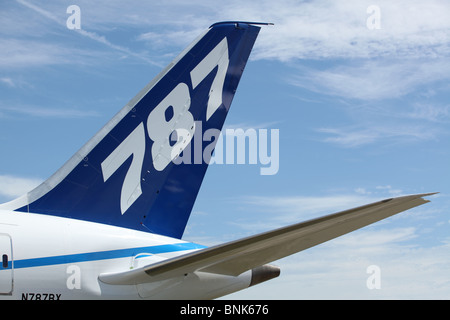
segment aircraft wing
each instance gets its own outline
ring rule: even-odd
[[[435,193],[428,193],[392,198],[296,224],[271,231],[193,252],[136,269],[118,273],[101,274],[98,279],[104,283],[120,285],[144,283],[163,280],[184,275],[196,271],[235,276],[252,269],[322,243],[396,214],[428,202],[430,202],[422,197],[433,195]]]

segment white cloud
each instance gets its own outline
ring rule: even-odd
[[[32,40],[2,39],[3,42],[0,46],[7,48],[0,57],[0,67],[45,65],[50,64],[68,63],[81,62],[78,59],[74,61],[74,57],[81,56],[85,58],[96,57],[97,59],[104,58],[104,53],[100,54],[98,51],[87,48],[82,49],[74,47],[72,43],[68,42],[60,43],[48,43],[34,39]],[[28,12],[22,12],[22,15],[30,17],[23,22],[31,26],[36,26],[36,20],[48,19],[47,22],[51,22],[51,26],[42,24],[39,29],[47,30],[53,33],[62,32],[66,32],[66,35],[77,34],[103,45],[112,50],[140,60],[146,63],[162,67],[149,58],[147,54],[138,52],[121,45],[116,44],[110,41],[104,36],[92,31],[82,28],[79,30],[70,30],[66,29],[66,20],[69,16],[60,4],[50,3],[43,5],[36,5],[24,0],[16,0],[16,2],[29,9],[32,14]],[[122,10],[117,10],[115,13],[116,17],[123,13]]]
[[[237,201],[241,210],[247,212],[246,216],[235,220],[232,224],[240,229],[257,233],[320,217],[326,215],[335,213],[382,200],[388,198],[401,196],[407,194],[403,189],[394,187],[390,185],[385,186],[365,187],[358,187],[351,191],[346,192],[334,193],[328,195],[308,196],[248,196],[242,197]],[[247,214],[251,212],[254,214]]]
[[[72,108],[50,108],[35,106],[19,106],[1,105],[0,103],[0,111],[3,111],[2,115],[14,114],[18,114],[44,118],[76,118],[95,117],[100,115],[97,111],[93,110],[84,110]]]
[[[312,219],[326,214],[330,214],[380,200],[382,199],[376,195],[348,194],[337,194],[339,195],[319,196],[251,196],[242,198],[241,204],[252,208],[250,212],[262,212],[267,214],[262,216],[265,219],[260,218],[255,221],[254,216],[248,216],[245,218],[250,220],[243,223],[241,219],[234,223],[235,226],[246,230],[250,230],[253,233],[260,232]]]
[[[367,9],[374,2],[357,0],[343,1],[319,0],[312,2],[300,2],[292,0],[283,0],[275,2],[267,0],[255,2],[231,0],[226,2],[216,1],[192,1],[188,3],[180,1],[148,2],[132,1],[125,7],[121,1],[96,2],[79,0],[76,4],[81,8],[82,30],[94,33],[100,38],[102,32],[122,27],[133,27],[139,33],[135,38],[154,40],[167,39],[185,45],[193,39],[191,35],[197,34],[200,29],[205,29],[213,22],[227,20],[263,21],[275,23],[275,27],[266,28],[261,32],[253,58],[275,59],[285,61],[294,59],[349,58],[385,57],[389,56],[416,57],[433,57],[446,55],[450,52],[448,40],[450,25],[448,18],[448,3],[444,0],[434,0],[425,2],[417,0],[411,1],[377,1],[376,5],[380,8],[381,18],[381,30],[369,30],[365,24],[369,16]],[[17,0],[21,5],[64,27],[68,16],[60,2],[51,1],[37,5],[24,0]]]
[[[448,123],[450,119],[450,105],[446,105],[434,104],[430,102],[422,101],[424,102],[418,102],[413,105],[413,110],[408,112],[405,116],[409,117],[412,119],[424,120],[432,122],[441,123]]]
[[[69,57],[67,49],[58,45],[45,43],[33,40],[6,39],[0,39],[0,46],[3,48],[0,53],[0,67],[10,69],[20,67],[40,66],[52,65],[69,62]]]
[[[162,66],[158,63],[148,58],[146,54],[142,54],[120,45],[117,45],[113,43],[108,40],[103,36],[97,34],[97,33],[80,29],[82,30],[75,31],[82,35],[88,38],[97,42],[105,45],[111,49],[112,49],[141,60],[149,64],[160,67]]]
[[[1,79],[0,77],[0,82],[4,83],[5,84],[10,87],[15,87],[16,85],[15,83],[11,78],[7,77],[2,77]]]
[[[409,227],[388,229],[377,227],[369,227],[341,237],[321,245],[275,262],[281,269],[281,276],[268,282],[226,297],[230,299],[279,299],[279,292],[283,292],[282,299],[438,299],[448,299],[450,295],[450,281],[448,275],[448,266],[450,259],[448,253],[449,245],[444,243],[431,247],[422,247],[418,245],[421,240],[417,229]],[[370,290],[367,286],[367,280],[372,274],[367,272],[369,266],[377,266],[380,271],[380,289],[374,289]]]
[[[115,29],[131,27],[137,32],[134,40],[146,41],[157,46],[170,45],[186,46],[202,30],[206,29],[213,22],[227,20],[241,20],[275,22],[275,27],[265,27],[258,40],[252,58],[257,59],[273,59],[284,61],[303,59],[393,57],[400,58],[429,58],[446,56],[450,53],[449,43],[450,23],[447,18],[448,6],[446,1],[435,0],[424,3],[418,0],[412,1],[377,1],[381,14],[381,30],[369,30],[366,25],[368,15],[366,11],[373,2],[356,0],[344,1],[319,0],[312,2],[300,2],[291,0],[247,2],[233,0],[225,2],[215,1],[195,1],[188,4],[180,1],[167,1],[163,3],[135,1],[124,7],[121,1],[96,2],[79,0],[77,4],[81,9],[82,27],[79,33],[110,48],[152,63],[145,55],[131,50],[121,43],[114,43],[106,39],[102,32],[110,32]],[[16,1],[34,14],[64,28],[68,16],[59,2],[48,2],[38,5],[22,0]],[[29,12],[21,12],[21,16],[31,16]],[[31,26],[36,19],[33,17],[28,19]]]
[[[360,250],[364,251],[371,250],[371,248],[379,249],[386,245],[392,245],[411,240],[417,237],[416,228],[410,227],[403,228],[382,229],[378,228],[369,228],[361,232],[351,233],[345,237],[337,238],[330,246],[335,248],[340,247],[346,247],[350,250]]]
[[[60,43],[55,43],[45,40],[43,41],[32,38],[28,39],[22,39],[18,38],[14,39],[4,37],[0,39],[0,46],[2,49],[0,52],[0,68],[9,71],[22,68],[41,68],[49,66],[62,65],[93,65],[99,63],[97,61],[109,59],[113,56],[110,52],[105,52],[97,49],[87,48],[77,48],[74,44],[69,42],[64,44]]]
[[[26,178],[9,175],[0,175],[0,195],[7,201],[23,195],[39,185],[43,180],[36,178]]]
[[[383,60],[369,60],[362,63],[353,63],[349,65],[342,64],[342,65],[325,70],[320,70],[308,68],[300,68],[294,76],[289,81],[290,84],[308,89],[322,94],[333,95],[350,99],[356,99],[364,101],[399,98],[413,92],[420,86],[432,83],[450,78],[450,64],[447,59],[417,60],[416,59],[403,61],[398,59],[390,60],[381,59]]]
[[[315,130],[327,136],[322,141],[345,147],[358,147],[375,143],[381,141],[388,143],[429,141],[438,138],[448,131],[446,127],[438,124],[446,124],[449,120],[450,115],[449,106],[440,100],[448,89],[445,84],[450,80],[450,64],[446,58],[425,60],[419,59],[407,59],[403,61],[398,59],[376,59],[364,61],[346,63],[323,70],[306,67],[302,67],[287,81],[292,85],[307,89],[322,94],[343,100],[337,103],[355,124],[343,126],[320,127]]]
[[[431,128],[422,124],[387,124],[381,125],[374,123],[364,123],[364,124],[352,126],[336,128],[320,128],[316,130],[318,132],[329,135],[321,141],[334,144],[341,147],[350,148],[359,147],[375,143],[375,142],[384,141],[385,143],[412,142],[432,140],[439,136],[441,132],[438,128]]]
[[[448,254],[449,246],[447,239],[437,236],[434,245],[427,244],[427,235],[434,230],[449,227],[442,225],[428,226],[428,230],[423,229],[422,218],[431,219],[441,217],[438,213],[428,212],[429,208],[420,207],[412,212],[407,212],[358,230],[320,245],[272,263],[281,267],[281,276],[268,282],[226,297],[230,299],[279,299],[281,291],[283,299],[445,299],[450,297],[450,281],[448,275],[448,266],[450,259]],[[304,197],[250,197],[248,200],[255,212],[271,212],[270,218],[275,219],[279,217],[294,217],[290,214],[295,212],[303,217],[307,216],[305,212],[321,215],[356,206],[403,193],[400,189],[387,184],[373,187],[360,187],[353,193],[330,196]],[[378,266],[381,271],[381,288],[370,290],[367,286],[367,280],[371,274],[367,272],[367,268],[372,265]]]
[[[380,137],[378,133],[373,130],[365,128],[366,129],[359,129],[337,128],[321,128],[316,131],[327,134],[332,136],[327,137],[322,141],[339,145],[345,147],[356,147],[372,143]]]
[[[323,0],[311,2],[284,1],[253,7],[260,17],[274,17],[275,27],[264,32],[261,36],[261,40],[257,54],[258,58],[274,58],[284,61],[295,59],[346,58],[360,58],[397,56],[410,57],[433,57],[449,53],[448,37],[450,28],[450,23],[447,18],[448,3],[444,1],[430,1],[426,3],[419,1],[378,1],[376,5],[380,8],[381,18],[381,30],[369,30],[366,25],[366,21],[369,16],[365,10],[374,3],[370,1],[340,1]]]

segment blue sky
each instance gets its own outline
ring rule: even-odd
[[[279,172],[274,175],[260,175],[260,164],[213,165],[209,168],[185,234],[185,239],[208,245],[224,242],[393,196],[438,191],[430,203],[322,245],[276,262],[283,272],[279,278],[230,296],[236,299],[450,299],[450,277],[448,273],[450,242],[450,125],[450,6],[447,1],[335,1],[327,0],[305,1],[130,1],[125,5],[120,1],[44,1],[19,0],[0,3],[0,146],[0,200],[7,201],[21,195],[47,178],[68,159],[191,41],[212,23],[225,20],[267,21],[276,24],[262,29],[242,79],[226,122],[228,128],[279,129]],[[66,27],[67,7],[74,4],[81,8],[81,30],[71,30]],[[367,267],[377,265],[381,272],[381,289],[369,290],[366,285]],[[372,17],[370,6],[379,8],[380,29],[368,29],[366,21]]]

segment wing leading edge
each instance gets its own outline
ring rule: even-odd
[[[303,222],[234,241],[204,249],[136,269],[118,273],[100,274],[99,280],[108,284],[120,285],[146,283],[168,279],[197,271],[232,276],[237,276],[246,271],[257,268],[265,264],[317,245],[368,225],[414,207],[430,202],[422,197],[430,196],[436,193],[428,193],[392,198]]]

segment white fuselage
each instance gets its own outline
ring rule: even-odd
[[[98,278],[99,274],[125,271],[197,250],[205,247],[196,244],[172,238],[134,230],[84,221],[38,214],[4,211],[0,211],[0,254],[3,263],[0,267],[0,298],[7,299],[53,300],[62,299],[207,299],[214,298],[249,287],[251,277],[250,271],[236,277],[197,272],[158,282],[151,282],[134,285],[109,285],[101,282]]]

